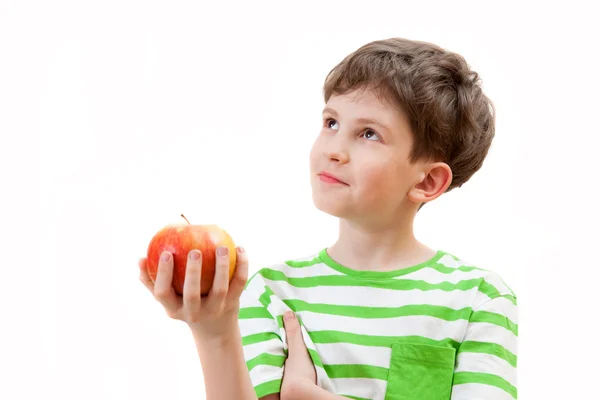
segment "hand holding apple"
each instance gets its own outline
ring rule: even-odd
[[[236,264],[236,251],[234,242],[226,231],[216,225],[193,225],[182,215],[187,223],[167,225],[155,234],[148,247],[147,254],[148,269],[149,275],[153,282],[156,281],[160,255],[166,251],[172,254],[174,263],[173,286],[176,294],[183,295],[183,290],[187,259],[189,252],[195,249],[200,250],[202,258],[201,295],[207,295],[212,285],[215,275],[216,261],[216,251],[219,246],[223,246],[228,249],[229,257],[229,281],[233,276]]]
[[[210,340],[223,338],[240,333],[237,324],[239,301],[248,277],[248,261],[246,253],[242,247],[235,248],[231,239],[227,233],[214,225],[194,226],[188,223],[187,226],[168,226],[157,233],[150,243],[148,250],[148,258],[139,259],[140,279],[157,300],[162,304],[169,317],[186,322],[198,334],[198,338]],[[216,248],[223,248],[226,254],[217,253]]]

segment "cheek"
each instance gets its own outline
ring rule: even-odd
[[[310,151],[309,158],[311,168],[317,167],[316,166],[317,162],[321,153],[320,148],[320,143],[318,137],[313,144]]]
[[[357,173],[360,174],[360,181],[362,182],[363,194],[366,198],[379,199],[384,199],[397,193],[398,193],[401,182],[400,176],[401,172],[394,166],[383,164],[374,163],[370,165],[363,165]]]
[[[373,189],[380,187],[384,184],[389,184],[391,179],[393,175],[390,170],[388,166],[377,163],[372,163],[370,164],[362,164],[360,170],[356,172],[360,174],[360,178],[364,185],[368,186]]]

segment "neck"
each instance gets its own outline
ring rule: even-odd
[[[414,236],[413,227],[414,215],[410,217],[405,216],[384,224],[372,224],[361,223],[345,219],[340,219],[338,240],[327,250],[330,257],[346,267],[358,270],[385,271],[395,270],[419,264],[426,261],[435,255],[435,251],[420,243]]]

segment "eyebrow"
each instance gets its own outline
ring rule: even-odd
[[[359,118],[355,120],[359,123],[376,125],[390,132],[391,132],[391,129],[385,125],[380,123],[373,119],[367,118]],[[338,116],[337,112],[333,109],[329,107],[325,107],[323,110],[323,114],[328,113],[332,114],[335,118]]]

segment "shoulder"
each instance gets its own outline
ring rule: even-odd
[[[323,265],[320,256],[320,252],[315,252],[306,255],[298,256],[264,266],[260,268],[251,274],[246,285],[247,288],[258,287],[263,288],[266,286],[270,286],[279,282],[286,282],[292,279],[309,277],[318,275],[317,270],[322,269]]]
[[[446,274],[452,274],[461,275],[463,280],[476,281],[478,290],[483,295],[481,300],[489,300],[500,297],[511,298],[516,302],[516,294],[500,275],[497,272],[475,264],[465,259],[448,252],[444,252],[443,256],[437,261],[437,270]]]

